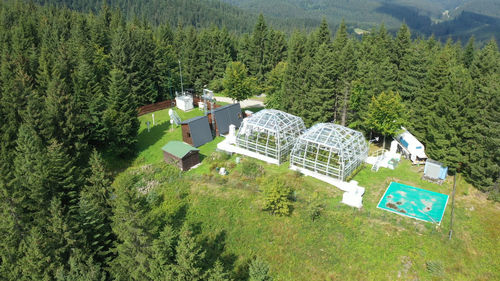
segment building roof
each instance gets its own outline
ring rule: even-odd
[[[175,156],[175,157],[182,158],[192,151],[199,151],[198,149],[193,147],[190,145],[180,141],[171,141],[161,148],[163,149],[162,150],[171,154]]]
[[[304,133],[299,139],[302,140],[314,143],[334,149],[339,155],[350,154],[355,154],[367,152],[368,147],[366,142],[362,133],[340,125],[332,123],[320,123],[313,126]]]
[[[217,128],[220,134],[227,134],[229,131],[229,127],[232,123],[235,127],[239,128],[241,124],[242,117],[241,108],[239,102],[234,104],[230,104],[214,109],[214,115],[216,123]]]
[[[305,126],[303,120],[299,117],[290,114],[279,110],[271,109],[264,109],[253,114],[249,117],[245,119],[246,123],[251,126],[261,128],[265,130],[278,132],[281,131],[294,130],[292,131],[298,130],[302,131],[305,130]]]
[[[193,146],[198,147],[213,140],[212,132],[210,128],[209,122],[207,116],[198,116],[200,117],[195,117],[185,121],[180,124],[188,124]]]
[[[194,117],[190,119],[182,121],[181,124],[189,124],[196,121],[206,118],[208,119],[207,116],[196,116],[198,117]]]

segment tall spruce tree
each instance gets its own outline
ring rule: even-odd
[[[179,242],[176,248],[176,266],[174,267],[175,275],[174,280],[181,281],[195,281],[202,280],[204,275],[203,270],[203,260],[205,256],[205,252],[198,243],[193,235],[193,233],[189,226],[185,224],[180,231],[179,238]]]
[[[111,72],[110,85],[107,100],[108,105],[104,114],[104,118],[108,134],[108,142],[110,145],[110,149],[114,151],[119,155],[124,156],[133,154],[135,150],[135,146],[137,139],[139,124],[137,117],[136,104],[134,97],[127,81],[127,77],[124,71],[115,68]]]
[[[79,224],[83,226],[84,245],[87,252],[92,254],[92,260],[99,264],[105,265],[111,257],[110,252],[111,245],[113,238],[111,227],[111,221],[112,211],[108,201],[110,193],[111,183],[104,168],[103,161],[98,152],[94,150],[90,158],[89,163],[91,170],[91,174],[87,179],[87,183],[80,193],[79,200]]]

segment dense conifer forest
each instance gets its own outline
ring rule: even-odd
[[[269,26],[263,16],[253,19],[256,23],[250,32],[238,34],[216,26],[196,28],[186,22],[176,25],[162,24],[154,27],[147,21],[136,19],[126,20],[122,14],[106,6],[90,8],[96,13],[85,14],[67,9],[15,1],[2,1],[0,5],[0,238],[0,278],[11,280],[229,280],[228,270],[221,260],[206,262],[210,257],[193,237],[193,229],[175,224],[174,217],[161,221],[148,213],[150,197],[136,197],[132,176],[120,178],[123,189],[115,190],[111,187],[112,178],[102,157],[125,161],[135,154],[138,130],[137,107],[170,98],[180,89],[179,60],[182,64],[184,88],[193,88],[197,94],[207,85],[216,92],[224,91],[226,67],[240,61],[239,68],[247,71],[249,94],[267,94],[267,107],[283,110],[302,117],[308,126],[318,122],[334,122],[363,131],[366,137],[392,135],[380,126],[377,112],[392,114],[424,143],[429,157],[440,160],[449,166],[451,174],[460,172],[478,189],[489,194],[491,199],[499,200],[500,154],[500,53],[494,38],[478,49],[472,37],[464,48],[460,43],[449,41],[443,44],[432,37],[412,39],[410,28],[403,24],[394,38],[382,25],[360,39],[349,34],[344,22],[333,33],[325,20],[312,32],[295,31],[289,36]],[[249,274],[264,276],[268,269],[266,263],[257,259],[250,266]]]

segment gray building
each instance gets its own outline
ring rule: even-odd
[[[212,134],[207,116],[199,116],[186,120],[181,123],[182,131],[183,141],[195,147],[198,147],[213,140]]]
[[[214,120],[211,119],[212,123],[212,128],[214,128],[213,120],[215,122],[215,135],[217,136],[227,134],[229,131],[229,126],[232,124],[239,128],[241,124],[243,118],[240,105],[239,103],[234,103],[236,104],[231,104],[220,107],[213,110]],[[208,115],[211,116],[211,114]]]

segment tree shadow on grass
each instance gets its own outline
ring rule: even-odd
[[[138,151],[139,153],[147,149],[152,145],[153,145],[157,142],[166,134],[169,129],[171,125],[168,121],[164,122],[156,125],[152,127],[151,127],[149,133],[147,129],[143,130],[137,137],[138,141]]]
[[[225,252],[227,234],[224,229],[216,234],[214,238],[210,238],[206,237],[201,242],[203,248],[206,252],[205,259],[205,263],[206,269],[213,268],[218,259],[223,265],[227,272],[231,272],[237,259],[237,256],[231,253]]]

